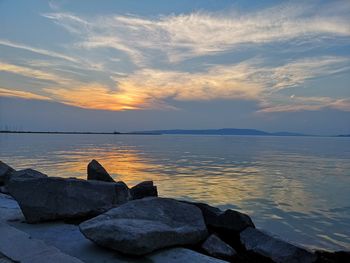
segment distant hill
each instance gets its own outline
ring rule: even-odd
[[[337,135],[337,137],[350,137],[350,134],[344,134],[342,135]]]
[[[175,134],[182,135],[249,135],[272,136],[311,136],[306,134],[287,132],[279,132],[271,133],[259,130],[253,129],[239,129],[229,128],[225,128],[223,129],[214,129],[192,130],[179,129],[169,130],[158,130],[146,131],[134,132],[137,133],[147,133],[160,134],[177,135]]]

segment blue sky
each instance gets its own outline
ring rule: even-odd
[[[185,128],[220,128],[224,127],[255,128],[271,131],[282,130],[322,134],[350,133],[350,2],[346,1],[122,1],[74,1],[25,1],[1,0],[0,8],[0,126],[15,127],[28,130],[90,130],[107,131],[116,129],[122,131],[152,129]]]

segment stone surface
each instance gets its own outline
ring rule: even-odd
[[[108,173],[105,169],[98,161],[94,160],[93,160],[88,164],[87,169],[87,180],[93,180],[109,182],[115,182],[114,180]]]
[[[154,253],[146,257],[153,263],[183,263],[187,262],[194,263],[221,263],[228,262],[222,260],[210,257],[207,256],[191,250],[190,249],[180,248],[171,248],[173,249],[162,250]]]
[[[293,245],[277,238],[269,235],[261,231],[250,227],[241,232],[240,237],[242,243],[248,251],[253,251],[257,253],[272,259],[274,262],[281,263],[308,263],[315,262],[317,256],[302,248]]]
[[[131,192],[132,199],[140,199],[146,197],[157,197],[158,195],[157,188],[158,187],[154,186],[153,181],[145,181],[136,185],[130,189],[130,194]]]
[[[227,259],[236,255],[236,251],[230,246],[223,241],[218,237],[216,235],[212,234],[206,240],[202,245],[202,249],[208,253],[210,255],[214,257],[223,259]]]
[[[13,178],[9,181],[8,188],[9,192],[16,200],[19,204],[27,222],[32,223],[51,220],[77,218],[91,217],[102,213],[116,205],[127,201],[122,198],[123,194],[117,196],[115,184],[104,182],[57,178],[52,177],[42,178],[19,180]],[[127,196],[126,192],[123,196]]]
[[[17,229],[6,224],[0,222],[0,253],[7,257],[9,259],[16,262],[27,263],[48,263],[46,262],[55,263],[59,263],[63,262],[68,263],[83,263],[78,259],[70,256],[63,253],[55,247],[49,246],[42,241],[31,238],[28,234],[18,230]]]
[[[6,180],[7,180],[11,173],[15,171],[13,168],[1,161],[0,162],[0,186],[4,185]]]
[[[186,204],[172,199],[164,198],[144,198],[126,203],[103,214],[80,224],[80,229],[85,236],[101,246],[113,249],[125,254],[140,255],[146,254],[158,249],[172,246],[196,244],[207,237],[207,231],[200,209],[192,205]]]
[[[17,221],[23,221],[24,217],[20,208],[18,204],[11,196],[3,194],[0,193],[0,222]]]
[[[255,227],[251,219],[248,215],[230,209],[223,211],[218,208],[202,203],[192,203],[201,209],[204,218],[207,226],[217,229],[223,229],[226,231],[231,231],[239,233],[243,230],[248,227]]]
[[[8,184],[10,180],[15,180],[19,181],[23,180],[39,178],[45,178],[49,177],[47,175],[33,169],[23,169],[25,170],[21,170],[10,173],[12,174],[5,180],[5,184]]]

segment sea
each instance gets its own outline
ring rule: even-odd
[[[0,134],[0,159],[16,169],[33,168],[51,176],[87,178],[87,163],[93,159],[98,160],[117,181],[123,181],[131,187],[142,181],[153,180],[157,187],[160,196],[207,203],[222,209],[234,209],[249,215],[257,227],[290,242],[312,249],[324,249],[332,251],[350,249],[350,138],[338,137],[213,136],[195,135],[146,135],[92,134],[88,135],[74,134]]]

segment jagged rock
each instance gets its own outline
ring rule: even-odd
[[[112,183],[94,181],[90,181],[74,179],[68,179],[52,177],[29,179],[17,178],[13,177],[8,184],[8,189],[11,195],[17,200],[26,219],[30,223],[59,219],[82,218],[94,216],[104,212],[116,205],[127,201],[128,191],[122,186],[118,188],[118,184]]]
[[[9,177],[11,173],[15,171],[13,168],[1,161],[0,162],[0,186],[4,185],[6,180],[8,180],[8,176]]]
[[[277,238],[269,235],[261,231],[254,228],[249,227],[240,233],[241,242],[245,247],[248,251],[252,251],[256,253],[260,254],[271,259],[275,262],[280,263],[308,263],[315,262],[316,259],[316,255],[304,249],[291,244]]]
[[[88,165],[87,168],[87,180],[93,180],[109,182],[115,182],[113,178],[112,178],[101,164],[97,161],[93,159]]]
[[[181,263],[185,262],[198,263],[221,263],[228,262],[222,260],[210,257],[207,256],[191,250],[190,249],[180,248],[171,248],[173,249],[169,249],[158,251],[147,256],[147,258],[151,260],[152,263]]]
[[[202,245],[202,249],[208,253],[211,256],[222,259],[227,259],[236,255],[236,252],[233,248],[227,244],[214,234],[211,234]]]
[[[114,183],[117,199],[117,204],[121,204],[132,199],[130,192],[130,190],[126,184],[122,181],[117,181],[119,182]]]
[[[136,185],[130,189],[130,194],[131,192],[132,199],[140,199],[146,197],[157,197],[158,195],[157,188],[158,187],[154,186],[153,181],[145,181]]]
[[[200,209],[192,205],[186,204],[172,199],[164,198],[142,198],[144,199],[134,200],[122,205],[94,218],[80,224],[80,229],[87,238],[102,246],[110,248],[125,254],[140,255],[146,254],[157,249],[179,245],[185,245],[196,244],[206,238],[207,234],[207,230]]]
[[[207,226],[216,230],[221,230],[230,232],[234,232],[238,233],[248,227],[255,227],[251,219],[248,215],[230,209],[223,211],[218,208],[209,205],[204,203],[186,202],[187,203],[192,204],[196,206],[201,209],[205,222]]]
[[[1,254],[5,255],[7,259],[9,259],[15,262],[32,263],[47,263],[45,262],[58,263],[64,262],[71,263],[82,263],[82,261],[76,258],[63,253],[55,247],[46,245],[43,241],[38,240],[31,238],[31,236],[8,225],[0,222],[0,248]]]

